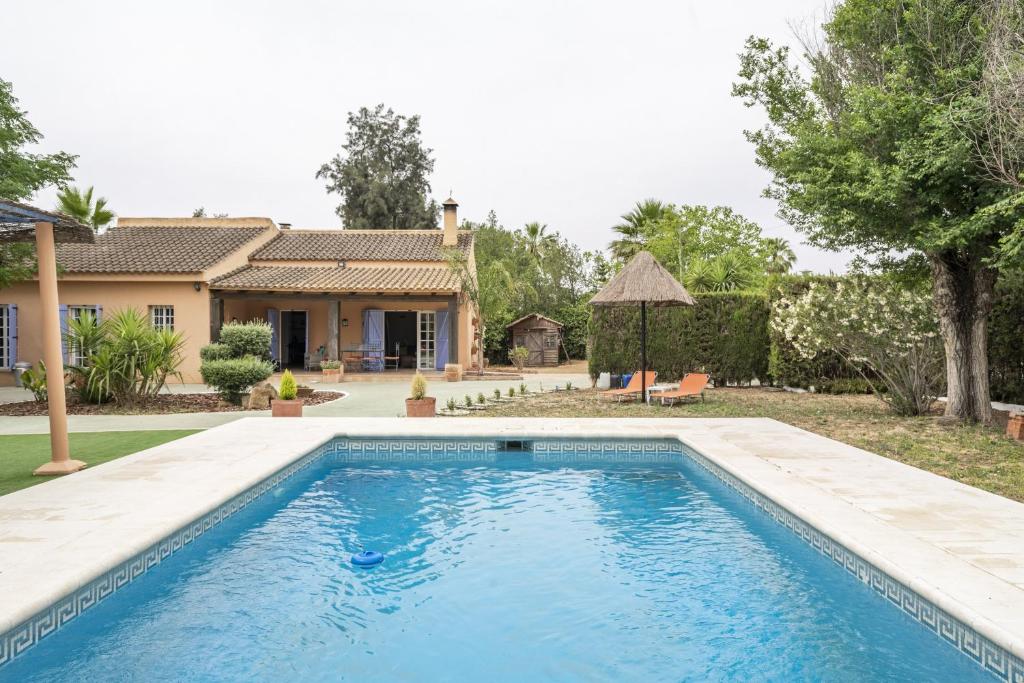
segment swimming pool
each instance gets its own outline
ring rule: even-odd
[[[1,669],[0,678],[15,680],[96,680],[114,678],[157,680],[522,680],[528,678],[568,680],[987,680],[986,672],[686,456],[679,442],[549,441],[543,444],[496,444],[492,442],[338,441],[288,478]],[[352,568],[347,558],[363,547],[384,551],[385,562],[370,570]]]

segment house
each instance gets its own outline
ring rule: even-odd
[[[470,367],[473,333],[470,303],[446,262],[447,249],[461,249],[475,273],[472,232],[457,230],[457,204],[449,199],[444,205],[444,226],[437,230],[300,230],[262,218],[120,218],[117,227],[97,237],[94,244],[58,245],[59,299],[63,321],[89,311],[99,316],[128,306],[148,313],[152,324],[183,332],[186,339],[181,373],[185,382],[199,382],[200,348],[218,338],[221,326],[228,321],[266,320],[274,329],[270,353],[281,367],[303,367],[307,354],[346,360],[346,354],[366,355],[366,349],[380,349],[389,359],[389,365],[441,371],[448,362]],[[14,362],[38,363],[42,351],[37,288],[34,282],[22,282],[0,290],[0,385],[12,385]],[[76,363],[75,350],[65,347],[66,363]]]
[[[525,365],[529,367],[548,366],[558,366],[561,341],[562,323],[537,313],[532,313],[518,319],[509,324],[506,328],[512,340],[512,347],[525,347],[529,352]]]

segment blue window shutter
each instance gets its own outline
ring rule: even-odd
[[[17,342],[18,338],[17,331],[17,305],[12,304],[8,306],[7,311],[8,321],[8,335],[7,346],[9,358],[8,359],[8,367],[13,367],[18,360],[17,351]]]
[[[68,325],[68,306],[63,304],[59,306],[59,313],[61,336],[61,343],[62,355],[66,363],[68,355],[67,343]]]
[[[273,361],[279,361],[280,318],[280,313],[278,309],[273,308],[269,308],[267,312],[267,318],[272,330],[270,354]]]
[[[363,311],[363,343],[368,347],[372,349],[383,348],[384,336],[384,310],[368,309]]]
[[[448,310],[437,310],[435,320],[435,369],[439,370],[443,370],[448,358],[449,333],[448,318]]]

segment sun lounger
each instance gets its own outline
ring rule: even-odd
[[[703,402],[704,398],[704,391],[710,379],[709,375],[700,373],[687,373],[680,382],[679,388],[665,391],[652,393],[652,397],[660,399],[663,406],[667,401],[671,404],[683,399],[700,397]]]
[[[625,399],[634,399],[640,397],[641,391],[641,373],[638,371],[633,374],[628,383],[627,387],[620,389],[614,389],[602,392],[603,395],[613,398],[617,401],[621,401]],[[656,382],[657,373],[653,371],[646,371],[646,387],[652,387]]]

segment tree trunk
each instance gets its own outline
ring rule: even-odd
[[[990,423],[992,417],[989,391],[988,352],[988,318],[992,305],[996,271],[982,263],[983,256],[976,249],[963,251],[946,251],[930,255],[933,277],[934,299],[945,349],[947,384],[946,416],[972,422]]]

